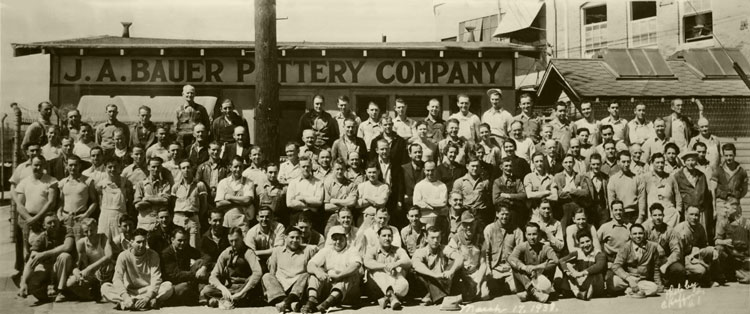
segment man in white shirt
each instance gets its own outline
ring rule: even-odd
[[[379,122],[380,118],[380,108],[374,102],[370,102],[367,108],[368,120],[364,121],[360,123],[358,129],[357,136],[363,139],[368,150],[370,150],[371,141],[383,132],[383,130]]]
[[[457,105],[460,111],[448,117],[451,119],[455,119],[459,121],[459,129],[458,136],[463,137],[473,142],[478,138],[478,127],[481,122],[478,116],[469,111],[471,105],[469,96],[465,94],[459,94],[457,97]]]
[[[628,122],[627,120],[619,116],[619,104],[616,102],[611,102],[608,108],[610,115],[600,121],[600,125],[610,125],[614,128],[614,133],[613,137],[615,141],[619,141],[624,139],[625,131],[626,126]]]
[[[393,120],[394,125],[393,128],[399,136],[407,140],[411,139],[413,137],[416,121],[412,119],[407,117],[407,105],[402,98],[397,98],[395,101],[394,112],[395,110],[395,116]]]
[[[223,226],[229,228],[238,227],[246,220],[253,220],[255,217],[255,209],[252,205],[255,198],[255,188],[253,182],[242,176],[242,168],[244,163],[238,156],[232,158],[230,166],[230,175],[219,182],[217,187],[215,200],[216,204],[216,208],[224,210],[224,222]]]
[[[424,163],[424,170],[425,178],[416,184],[414,188],[413,204],[422,209],[422,217],[433,214],[446,216],[447,194],[447,186],[442,182],[437,179],[435,168],[437,167],[434,161],[429,161]]]
[[[301,176],[290,181],[286,197],[286,201],[287,207],[291,209],[294,213],[306,211],[312,211],[319,214],[324,198],[323,182],[313,176],[312,171],[312,162],[309,158],[303,157],[299,159],[299,164],[301,171]],[[318,219],[314,222],[316,225],[316,230],[322,231],[322,216]]]
[[[283,184],[289,184],[290,181],[299,177],[301,172],[300,173],[299,158],[299,150],[297,142],[290,142],[285,145],[285,152],[287,160],[283,162],[280,166],[278,178],[279,182]]]
[[[91,162],[91,157],[90,153],[91,149],[99,146],[94,142],[93,129],[91,125],[83,123],[85,124],[81,124],[80,129],[78,136],[78,141],[75,142],[73,150],[73,153],[79,157],[83,160],[87,162]]]
[[[355,128],[361,123],[361,119],[348,107],[350,101],[349,97],[343,95],[338,97],[337,101],[337,105],[339,112],[333,117],[337,122],[339,129],[339,134],[345,134],[344,120],[351,119],[355,122]]]
[[[648,162],[653,154],[659,153],[664,154],[665,146],[671,140],[666,136],[665,129],[665,119],[658,117],[653,122],[655,136],[648,139],[644,142],[642,146],[644,153],[642,157],[642,161]]]
[[[638,103],[634,110],[634,119],[628,122],[625,127],[623,140],[630,145],[637,143],[638,144],[643,144],[648,139],[655,136],[653,124],[645,119],[646,109],[646,105],[643,103]]]
[[[589,142],[594,146],[598,145],[600,142],[599,138],[600,122],[594,119],[592,111],[592,106],[591,102],[582,102],[579,110],[582,116],[582,118],[574,122],[574,124],[577,130],[584,129],[589,130]]]
[[[487,90],[487,92],[492,107],[482,114],[482,122],[487,123],[491,128],[491,132],[494,137],[503,138],[507,138],[511,123],[513,119],[512,115],[501,106],[502,93],[500,89],[494,88]]]

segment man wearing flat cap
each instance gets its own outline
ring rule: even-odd
[[[676,208],[680,211],[680,215],[684,218],[685,210],[689,207],[697,207],[700,211],[700,222],[705,228],[708,235],[714,235],[713,206],[711,196],[705,174],[696,168],[698,160],[698,154],[694,151],[687,151],[681,157],[684,165],[683,169],[676,171],[673,176],[680,194],[681,198],[677,198]],[[709,241],[713,244],[713,236],[711,236]]]
[[[510,125],[513,120],[512,115],[501,106],[502,92],[499,88],[491,88],[487,92],[492,107],[482,114],[481,121],[490,125],[492,136],[498,138],[507,138],[507,132],[510,128]]]

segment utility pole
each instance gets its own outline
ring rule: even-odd
[[[277,162],[280,155],[279,130],[280,109],[279,100],[278,65],[278,54],[276,32],[276,0],[254,0],[255,12],[255,51],[256,79],[255,92],[256,96],[255,119],[255,132],[256,144],[260,146],[263,160]]]

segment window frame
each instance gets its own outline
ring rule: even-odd
[[[586,24],[586,11],[592,9],[604,6],[606,14],[607,4],[603,2],[598,2],[596,3],[592,3],[585,6],[581,7],[581,17],[580,21],[581,31],[581,56],[585,58],[589,58],[594,55],[599,51],[607,47],[609,42],[607,38],[608,19],[602,22],[597,22]],[[593,39],[594,38],[593,33],[598,32],[602,40],[598,44],[599,48],[595,48],[589,51],[588,46],[590,41],[587,38],[587,32],[592,32],[592,48],[597,44]],[[588,30],[589,27],[593,29]]]
[[[696,5],[693,1],[685,0],[681,0],[680,8],[682,11],[680,15],[680,34],[681,44],[691,44],[699,42],[706,42],[714,38],[714,29],[713,12],[710,0],[700,0],[699,5]],[[688,33],[685,27],[687,26],[686,20],[695,16],[707,14],[710,16],[711,23],[710,24],[711,34],[693,38],[688,38]],[[692,6],[688,4],[689,2]]]
[[[635,48],[654,48],[658,46],[658,25],[657,21],[658,13],[658,5],[657,1],[652,1],[637,0],[629,2],[628,10],[629,12],[628,21],[628,46]],[[633,9],[633,5],[637,2],[650,2],[655,3],[657,11],[654,16],[635,20],[633,18],[635,10]],[[635,31],[636,25],[641,28],[641,25],[653,23],[645,27],[649,28],[654,27],[648,32],[639,32],[637,35]],[[635,36],[643,36],[647,35],[645,42],[639,39],[639,43],[636,44]],[[651,42],[650,37],[653,32],[654,36],[653,42]]]

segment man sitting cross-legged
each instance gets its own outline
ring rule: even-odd
[[[317,247],[313,245],[305,245],[301,243],[302,233],[300,230],[294,227],[290,227],[285,230],[285,245],[271,248],[272,253],[268,259],[268,264],[269,272],[264,274],[262,278],[263,285],[268,302],[275,305],[278,312],[285,313],[291,311],[291,304],[304,298],[306,291],[310,275],[307,271],[307,265],[317,251]]]
[[[366,255],[364,263],[365,267],[368,271],[368,279],[367,283],[371,294],[378,299],[378,303],[381,308],[385,308],[390,305],[393,310],[399,310],[401,307],[401,299],[405,297],[409,290],[409,284],[405,276],[406,272],[411,266],[411,261],[407,253],[403,248],[392,245],[394,234],[393,228],[379,228],[378,233],[380,242],[378,247],[369,250]]]
[[[172,296],[173,288],[170,282],[163,282],[159,265],[160,259],[157,253],[147,247],[147,239],[148,231],[140,228],[135,230],[132,242],[130,244],[130,248],[120,253],[115,264],[115,272],[112,283],[106,283],[101,286],[101,294],[106,301],[117,304],[117,308],[121,310],[141,310],[151,308],[157,308]]]

